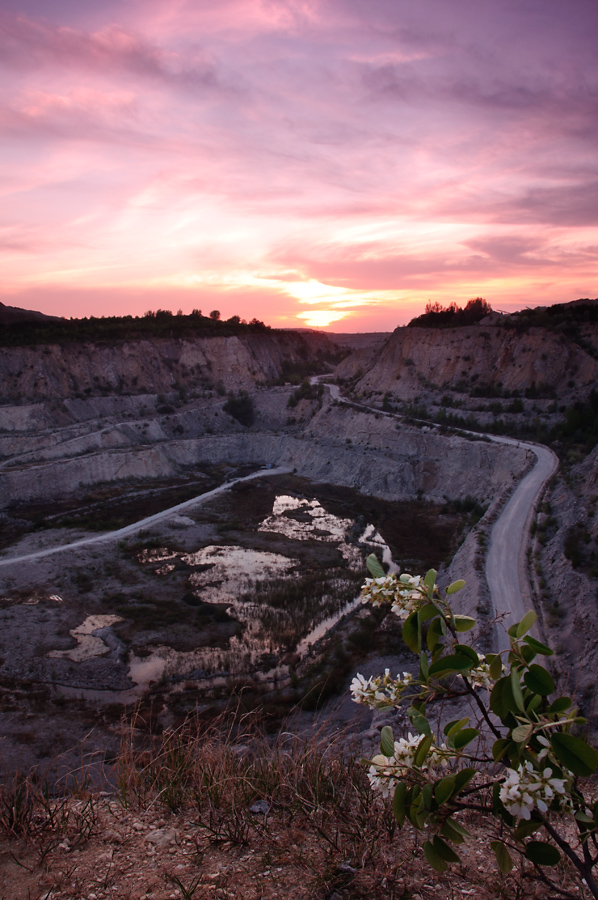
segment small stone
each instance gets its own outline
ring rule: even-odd
[[[270,809],[270,805],[264,800],[262,799],[255,802],[249,807],[249,811],[254,814],[267,815]]]
[[[162,847],[175,842],[177,840],[178,834],[174,828],[166,828],[162,829],[158,829],[150,832],[144,837],[146,841],[154,844],[158,847]]]

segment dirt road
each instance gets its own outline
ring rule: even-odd
[[[485,571],[495,615],[504,615],[502,621],[496,628],[496,648],[502,650],[509,648],[507,630],[510,625],[519,620],[532,605],[531,593],[528,576],[527,550],[529,531],[536,503],[546,483],[558,468],[558,459],[552,450],[544,446],[496,435],[484,434],[490,441],[519,447],[536,456],[536,464],[524,477],[501,512],[491,531]],[[341,396],[338,386],[328,384],[331,397],[338,402],[350,402]],[[385,412],[360,404],[354,404],[372,412],[401,419],[400,415]],[[482,436],[476,432],[468,431],[471,435]]]
[[[518,445],[536,456],[537,461],[533,469],[524,476],[493,526],[486,561],[486,577],[495,614],[504,614],[504,619],[496,628],[497,649],[508,649],[509,641],[506,629],[521,618],[532,605],[528,576],[528,562],[526,556],[530,526],[536,503],[545,484],[558,468],[558,458],[550,449],[542,445],[520,442],[509,438],[490,436],[493,441]]]
[[[48,548],[17,556],[4,558],[0,558],[0,568],[21,563],[33,561],[48,556],[88,545],[111,541],[116,541],[129,536],[156,523],[186,510],[230,489],[233,484],[259,477],[288,474],[293,471],[288,466],[268,469],[261,469],[247,476],[229,481],[210,491],[117,530],[81,539],[70,543]]]

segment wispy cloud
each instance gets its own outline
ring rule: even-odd
[[[252,314],[289,325],[311,312],[345,316],[344,323],[394,325],[429,296],[460,300],[482,292],[500,307],[540,289],[555,300],[574,299],[568,292],[595,294],[598,192],[598,71],[594,44],[598,15],[594,0],[576,0],[575,10],[540,0],[479,4],[478,0],[419,0],[418,5],[386,0],[372,5],[357,0],[99,0],[90,7],[58,2],[50,8],[29,0],[22,13],[0,12],[0,123],[5,139],[0,155],[0,251],[7,290],[26,298],[49,296],[60,313],[57,284],[106,310],[111,295],[137,304],[141,291],[172,297],[170,306],[196,307],[198,293],[218,305],[252,303]]]

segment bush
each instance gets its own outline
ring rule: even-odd
[[[432,569],[423,577],[386,575],[375,556],[367,558],[371,576],[362,588],[362,597],[377,605],[390,601],[393,610],[403,621],[403,639],[408,648],[419,656],[419,673],[392,678],[389,673],[367,679],[358,674],[351,685],[354,700],[374,708],[404,707],[415,733],[396,739],[389,725],[381,730],[381,753],[367,762],[371,786],[393,801],[394,816],[400,829],[407,823],[426,834],[423,850],[428,863],[440,873],[460,859],[454,847],[465,842],[470,833],[456,817],[464,810],[491,817],[496,821],[496,840],[491,842],[499,870],[505,875],[514,868],[513,853],[533,863],[537,877],[551,890],[553,896],[572,897],[546,870],[560,864],[564,853],[591,896],[598,898],[598,882],[593,875],[598,859],[598,804],[585,796],[579,779],[593,774],[598,767],[598,752],[578,733],[586,720],[579,716],[569,697],[554,697],[555,683],[549,672],[533,660],[554,652],[528,633],[538,617],[532,610],[508,630],[510,650],[482,655],[475,648],[475,640],[463,644],[461,635],[475,628],[475,619],[453,613],[449,598],[464,586],[463,580],[452,583],[442,597],[435,583],[437,573]],[[445,724],[442,730],[430,722],[433,705],[459,697],[468,698],[471,714]],[[567,818],[574,824],[576,835],[572,840]],[[489,754],[487,740],[495,739]],[[475,728],[469,721],[475,713]]]
[[[240,391],[236,398],[233,392],[229,393],[229,398],[223,407],[224,411],[239,422],[242,425],[247,427],[253,424],[255,416],[253,400],[246,391]]]

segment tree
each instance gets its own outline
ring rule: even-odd
[[[209,317],[214,321],[219,321],[221,315],[219,310],[213,310],[209,313]]]

